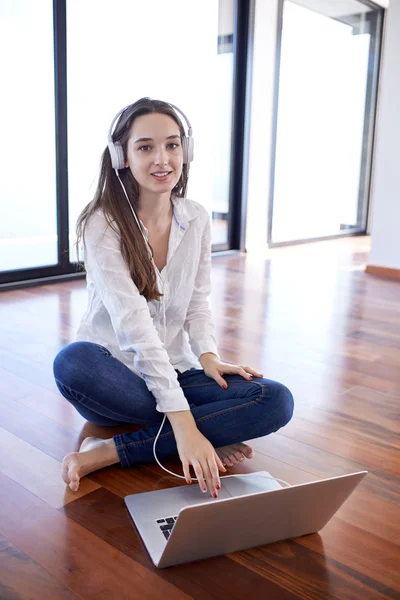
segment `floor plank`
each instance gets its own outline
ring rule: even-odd
[[[80,597],[67,588],[45,570],[36,563],[28,556],[22,552],[2,536],[0,536],[0,598],[3,600],[55,600],[75,600]]]

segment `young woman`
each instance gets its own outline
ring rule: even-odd
[[[253,455],[252,449],[241,441],[268,435],[288,423],[293,413],[293,397],[283,384],[266,379],[253,368],[223,362],[218,353],[214,329],[207,299],[210,293],[211,233],[209,214],[200,204],[185,198],[192,147],[190,123],[188,137],[174,107],[165,102],[142,98],[119,113],[111,125],[108,146],[102,156],[100,177],[94,200],[82,211],[77,224],[78,244],[83,241],[89,305],[78,329],[76,341],[63,348],[54,360],[55,381],[62,395],[90,422],[104,426],[132,423],[146,426],[137,432],[118,435],[110,439],[86,438],[78,451],[67,455],[63,462],[63,479],[74,492],[78,489],[81,477],[97,469],[117,463],[127,467],[154,460],[153,446],[164,416],[168,418],[157,441],[156,451],[159,460],[178,453],[186,481],[191,484],[190,464],[203,491],[217,497],[220,485],[219,472]]]

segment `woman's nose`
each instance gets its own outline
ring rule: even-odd
[[[165,148],[162,147],[157,149],[155,154],[154,163],[157,165],[163,165],[168,163],[168,158],[167,153]]]

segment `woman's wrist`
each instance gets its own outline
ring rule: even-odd
[[[169,420],[174,431],[178,431],[183,429],[187,429],[189,427],[193,427],[197,428],[195,420],[190,410],[183,410],[185,411],[167,412],[166,414]]]
[[[218,356],[215,354],[211,352],[206,352],[208,353],[204,353],[199,357],[199,361],[202,366],[203,366],[203,363],[205,363],[210,360],[214,360],[217,359],[218,361]]]

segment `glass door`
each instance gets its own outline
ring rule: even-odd
[[[269,245],[328,237],[348,233],[365,231],[366,226],[378,63],[382,11],[354,0],[345,0],[339,3],[332,0],[284,0],[283,11],[277,113],[276,143],[273,170],[273,190],[269,224]]]

